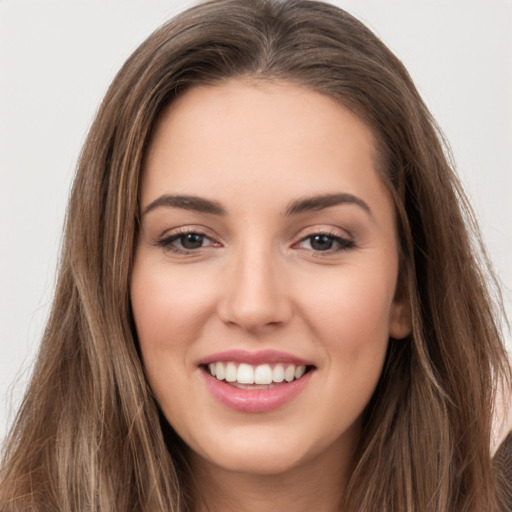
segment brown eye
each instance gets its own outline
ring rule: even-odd
[[[177,253],[183,253],[194,252],[201,249],[215,244],[209,237],[204,234],[196,232],[186,232],[184,233],[178,233],[164,238],[157,242],[157,245],[161,247],[166,251]]]
[[[184,235],[180,235],[178,238],[182,247],[187,250],[191,250],[200,248],[203,244],[205,236],[197,233],[189,233]]]
[[[312,250],[316,252],[327,252],[334,253],[355,247],[355,245],[352,241],[333,234],[323,233],[317,233],[303,238],[299,244],[300,248]]]
[[[325,251],[331,249],[335,242],[333,238],[329,236],[325,235],[315,235],[310,238],[310,244],[313,249],[319,251]]]

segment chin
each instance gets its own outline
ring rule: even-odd
[[[257,432],[250,432],[245,428],[229,436],[219,437],[206,444],[203,437],[201,444],[190,443],[191,454],[194,458],[194,453],[211,464],[226,471],[263,476],[282,474],[290,471],[300,466],[315,456],[315,446],[309,446],[308,439],[312,436],[294,436],[289,429],[279,428],[279,433],[272,428],[270,432],[265,432],[266,429],[257,429]]]
[[[211,459],[212,463],[226,471],[247,474],[263,476],[268,476],[282,474],[290,471],[299,466],[303,459],[295,453],[279,453],[252,449],[245,452],[229,452],[220,457],[216,456],[215,459]]]

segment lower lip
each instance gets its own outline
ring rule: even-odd
[[[221,381],[210,375],[206,370],[202,370],[204,374],[206,385],[215,398],[224,405],[234,410],[249,413],[259,413],[268,412],[280,408],[292,400],[302,391],[309,381],[313,372],[310,371],[300,378],[289,383],[274,384],[274,387],[266,389],[241,389],[230,385],[224,381]]]

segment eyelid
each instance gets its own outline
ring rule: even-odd
[[[298,241],[293,244],[293,248],[301,249],[298,245],[316,236],[324,236],[332,239],[338,244],[338,248],[334,249],[328,249],[324,251],[312,249],[303,249],[312,253],[316,256],[326,256],[336,254],[355,248],[356,244],[354,239],[351,235],[346,235],[332,229],[325,229],[312,227],[308,233],[301,236]]]
[[[192,224],[188,225],[178,226],[164,230],[159,236],[158,234],[157,240],[161,240],[169,238],[173,236],[185,235],[191,233],[199,234],[211,239],[217,238],[211,231],[211,229],[204,227],[206,226]]]
[[[187,225],[167,230],[155,240],[152,244],[163,249],[164,251],[179,255],[189,255],[199,253],[201,249],[206,249],[212,246],[221,246],[222,244],[216,240],[216,238],[210,234],[208,229],[200,226]],[[195,249],[178,248],[172,245],[172,243],[180,238],[190,234],[197,234],[212,242],[206,246]]]

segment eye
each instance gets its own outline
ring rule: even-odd
[[[350,240],[340,237],[339,235],[327,233],[315,233],[304,238],[299,242],[298,247],[312,250],[316,252],[337,252],[349,249],[355,247],[355,243]]]
[[[215,244],[209,237],[202,233],[196,232],[184,232],[182,233],[177,233],[163,238],[157,242],[157,245],[163,248],[167,251],[178,253],[189,253]]]

